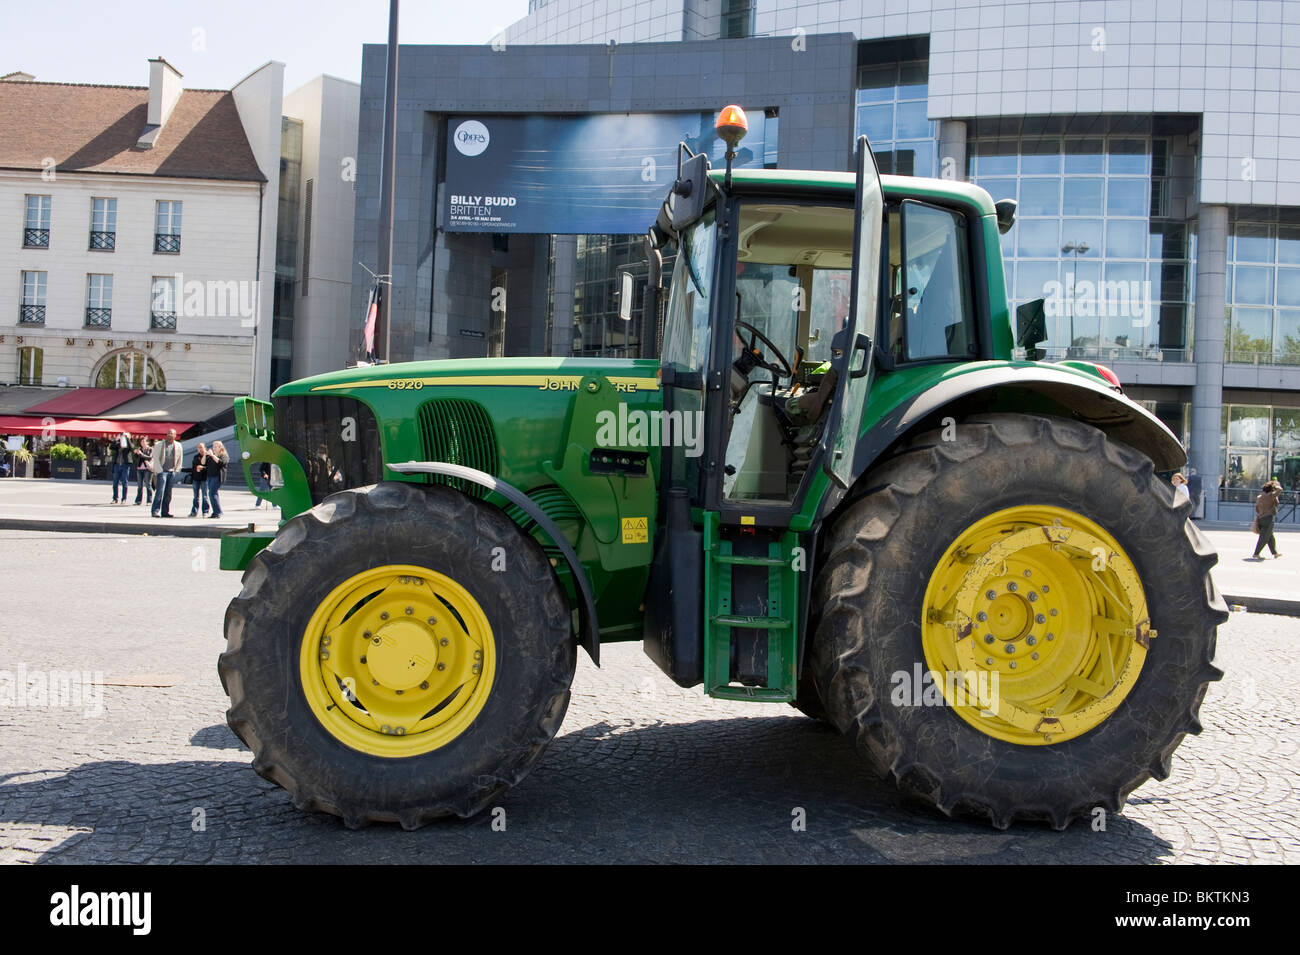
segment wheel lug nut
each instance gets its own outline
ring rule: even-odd
[[[991,657],[988,658],[986,658],[986,665],[993,665],[995,660]]]
[[[1027,578],[1031,577],[1033,575],[1032,574],[1031,570],[1027,569],[1023,571],[1023,575]]]
[[[401,689],[398,689],[395,691],[397,695],[402,695],[405,691]]]
[[[1044,584],[1041,589],[1043,593],[1047,593],[1051,590],[1050,589],[1049,585]]]
[[[365,630],[363,633],[363,638],[367,639],[371,638],[372,634],[371,630]]]
[[[405,608],[405,614],[412,615],[414,611],[413,607],[409,606]]]
[[[986,598],[990,600],[994,600],[997,596],[997,592],[991,589],[986,592]]]
[[[476,650],[474,653],[474,660],[481,660],[483,657],[483,652],[480,650]]]
[[[983,641],[987,644],[992,644],[996,638],[991,634],[986,634]]]
[[[444,637],[439,640],[441,646],[449,646],[449,638]]]
[[[442,671],[446,669],[446,664],[443,662],[439,662],[437,665],[437,670]]]
[[[1007,585],[1007,590],[1010,592],[1016,592],[1018,589],[1018,584],[1014,581],[1010,581]]]
[[[1015,653],[1015,646],[1012,644],[1006,644],[1004,649],[1006,653],[1011,654]]]
[[[420,684],[420,690],[427,690],[429,687],[429,682],[425,681]]]
[[[379,685],[379,681],[376,679],[372,679],[372,685],[376,685],[375,686]]]
[[[472,673],[477,674],[481,671],[481,665],[476,663],[472,667]]]
[[[381,638],[377,637],[376,637],[372,639],[373,644],[377,645],[381,643]]]
[[[1039,655],[1038,652],[1035,652],[1031,654],[1031,659],[1035,660],[1039,659]]]
[[[389,619],[389,615],[387,611],[382,611],[379,617],[383,620]]]
[[[363,655],[360,659],[360,662],[364,665],[367,661],[367,657]]]
[[[1049,632],[1046,636],[1047,641],[1053,641],[1054,639],[1054,633]]]
[[[1016,661],[1010,661],[1009,665],[1010,669],[1016,669],[1017,665]]]
[[[428,617],[427,621],[429,625],[435,625],[438,620],[434,617]]]
[[[1058,615],[1058,611],[1055,607],[1050,610],[1050,615],[1052,616],[1056,616]]]
[[[976,618],[978,621],[983,622],[987,620],[987,613],[981,611],[977,613]]]
[[[1046,618],[1042,613],[1035,615],[1035,622],[1039,624],[1043,624],[1046,622]]]
[[[1035,602],[1039,599],[1039,595],[1035,592],[1032,591],[1028,593],[1027,598],[1030,602]]]
[[[1026,638],[1026,643],[1031,646],[1036,644],[1037,638],[1033,635],[1031,635]]]

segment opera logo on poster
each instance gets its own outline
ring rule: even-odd
[[[456,148],[461,154],[471,157],[478,156],[486,150],[490,141],[489,131],[483,123],[476,120],[466,120],[458,125],[453,134],[453,141]]]

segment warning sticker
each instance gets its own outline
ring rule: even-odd
[[[621,519],[622,540],[623,544],[648,543],[648,518],[644,517]]]

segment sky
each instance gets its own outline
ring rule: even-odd
[[[321,73],[359,82],[362,44],[387,42],[389,0],[123,0],[0,0],[0,75],[20,69],[44,81],[148,86],[148,59],[162,56],[182,74],[185,88],[228,89],[270,59],[286,63],[285,90],[290,92]],[[401,43],[458,44],[487,43],[504,28],[527,14],[528,0],[405,0],[400,6],[399,39]]]

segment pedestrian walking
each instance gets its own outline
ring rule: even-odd
[[[160,440],[154,447],[151,462],[151,469],[157,479],[157,483],[151,512],[154,517],[170,518],[174,516],[170,512],[171,497],[174,484],[181,469],[183,457],[183,449],[177,438],[176,429],[170,429],[165,439]]]
[[[269,462],[262,461],[258,465],[257,472],[257,489],[260,491],[271,491],[271,466]],[[264,502],[262,497],[256,496],[254,507],[259,509]]]
[[[153,477],[150,467],[150,462],[152,454],[152,440],[142,437],[140,442],[134,450],[133,455],[134,459],[137,491],[135,505],[141,504],[146,492],[148,503],[152,504],[153,496],[152,481]]]
[[[222,516],[218,493],[225,479],[229,462],[229,456],[221,441],[214,441],[212,446],[207,455],[207,487],[212,509],[211,518],[216,519]]]
[[[110,441],[109,460],[113,494],[112,503],[126,504],[133,453],[130,434],[124,430]]]
[[[1187,478],[1179,472],[1175,472],[1171,477],[1171,482],[1174,487],[1176,504],[1182,500],[1186,500],[1190,502],[1191,498]]]
[[[1262,551],[1266,543],[1274,559],[1282,556],[1277,549],[1274,534],[1274,524],[1280,502],[1281,484],[1271,480],[1265,483],[1255,501],[1256,513],[1255,527],[1251,528],[1257,531],[1258,537],[1253,556],[1254,559],[1261,559]]]
[[[191,477],[193,488],[193,497],[192,510],[188,516],[192,518],[200,515],[200,500],[202,505],[202,517],[208,516],[210,497],[207,482],[207,463],[208,453],[204,443],[200,441],[191,462]]]

